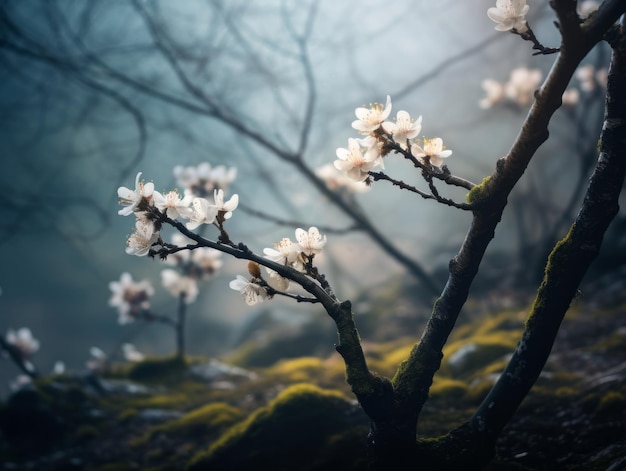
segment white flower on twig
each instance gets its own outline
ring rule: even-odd
[[[446,151],[441,138],[437,137],[436,138],[428,139],[424,138],[424,143],[423,148],[416,143],[413,144],[411,150],[412,154],[424,164],[429,163],[436,167],[441,167],[445,158],[449,157],[452,153],[451,149]]]
[[[369,108],[364,107],[360,107],[355,110],[355,114],[358,119],[352,122],[352,127],[357,130],[360,134],[367,135],[377,130],[390,114],[392,106],[390,96],[387,96],[385,105],[378,103],[370,104]]]
[[[495,29],[499,31],[505,31],[514,30],[518,33],[525,33],[528,29],[527,23],[525,17],[529,10],[529,6],[526,4],[526,0],[496,0],[496,8],[492,7],[488,9],[487,14],[491,20],[497,23]]]
[[[118,194],[120,204],[125,205],[125,207],[118,211],[118,214],[125,216],[129,215],[138,210],[140,205],[143,201],[151,203],[154,190],[154,185],[152,182],[146,183],[140,180],[141,172],[136,174],[135,190],[132,190],[126,187],[120,187],[117,192]]]
[[[254,305],[263,301],[268,298],[267,290],[261,286],[238,274],[235,280],[230,281],[229,286],[232,289],[240,292],[243,297],[247,305]]]

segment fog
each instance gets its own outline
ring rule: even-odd
[[[207,162],[239,169],[230,189],[245,207],[269,215],[259,218],[239,208],[227,225],[231,237],[258,252],[285,237],[292,237],[295,226],[329,228],[327,250],[319,262],[342,300],[398,279],[421,285],[365,232],[344,232],[355,223],[315,187],[289,156],[297,154],[310,172],[336,159],[335,150],[357,134],[351,127],[355,108],[391,97],[394,110],[423,116],[422,134],[442,137],[453,154],[447,162],[451,172],[477,183],[493,171],[496,160],[507,152],[529,107],[506,106],[481,109],[482,81],[488,77],[504,83],[516,67],[539,69],[545,77],[554,58],[550,56],[532,56],[531,44],[512,34],[496,32],[485,11],[494,2],[328,1],[83,1],[6,1],[0,8],[0,146],[2,199],[0,225],[0,332],[28,326],[42,345],[33,361],[44,374],[59,360],[72,369],[83,369],[92,345],[112,353],[124,340],[131,340],[145,354],[164,354],[173,351],[173,333],[161,324],[118,326],[116,310],[109,306],[109,283],[129,271],[135,280],[151,279],[156,292],[151,305],[162,315],[173,314],[178,301],[159,286],[161,262],[124,253],[126,239],[133,226],[132,218],[118,216],[117,187],[133,187],[137,171],[161,192],[176,187],[172,167]],[[491,251],[521,252],[525,238],[534,243],[546,239],[546,228],[559,227],[551,211],[566,207],[577,187],[586,180],[578,138],[594,149],[601,123],[601,100],[589,91],[582,112],[560,110],[553,122],[552,139],[541,150],[511,201],[530,201],[545,220],[511,209],[502,224]],[[443,285],[441,273],[462,242],[470,214],[412,195],[377,181],[370,191],[353,196],[378,231]],[[223,256],[224,266],[216,277],[201,285],[201,296],[188,309],[189,352],[195,355],[219,355],[234,346],[243,326],[265,309],[275,310],[285,322],[299,322],[324,313],[314,307],[277,300],[250,308],[227,285],[247,265]],[[544,44],[557,46],[558,37],[547,2],[535,1],[529,21]],[[398,157],[386,157],[386,172],[417,185],[419,174]],[[1,361],[0,382],[5,383],[19,372],[9,361]],[[607,58],[606,50],[595,50],[587,62],[602,65]],[[448,195],[463,202],[464,191],[446,188]],[[515,224],[516,219],[533,222],[525,228]]]

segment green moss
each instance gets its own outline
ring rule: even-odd
[[[224,430],[243,418],[244,414],[238,409],[225,403],[212,403],[189,412],[182,417],[154,427],[150,429],[147,433],[132,442],[132,446],[139,446],[143,445],[158,435],[168,435],[180,437],[205,436],[207,440],[211,437],[216,437]]]
[[[536,316],[544,312],[546,308],[546,293],[548,286],[552,283],[558,282],[559,272],[562,271],[563,262],[567,260],[569,251],[572,241],[571,239],[575,224],[573,224],[564,238],[556,243],[548,257],[545,267],[543,280],[538,290],[527,320],[526,321],[526,329],[532,329]]]
[[[125,471],[136,470],[137,467],[125,462],[120,462],[116,463],[108,463],[98,467],[96,471]]]
[[[337,391],[323,390],[310,384],[299,384],[286,389],[268,405],[257,410],[245,420],[234,425],[205,451],[198,453],[191,461],[189,466],[191,470],[252,469],[299,469],[302,463],[314,463],[328,445],[329,437],[333,437],[333,444],[337,444],[337,436],[346,433],[356,425],[363,426],[366,422],[360,413],[355,417],[355,411],[343,394]]]
[[[462,397],[468,392],[468,386],[465,382],[448,378],[437,376],[434,381],[429,393],[433,398],[438,399],[444,398],[449,399],[457,399]]]
[[[129,421],[136,417],[138,414],[138,410],[134,408],[129,408],[124,410],[118,414],[118,421],[124,423]]]
[[[466,200],[468,203],[476,206],[479,205],[487,200],[489,196],[488,186],[492,176],[488,176],[483,179],[481,183],[475,186],[468,192],[466,196]]]
[[[163,409],[180,409],[185,407],[188,403],[188,398],[185,394],[177,392],[167,394],[155,394],[151,396],[141,397],[134,397],[126,399],[124,404],[129,408],[144,409],[150,408]]]
[[[80,442],[88,441],[94,439],[100,435],[99,429],[92,425],[82,425],[77,429],[76,434],[77,440]]]
[[[604,395],[598,404],[596,410],[596,414],[603,417],[609,417],[616,414],[622,414],[626,407],[626,395],[619,392],[614,391],[610,391]]]
[[[132,380],[143,382],[151,382],[158,381],[161,383],[173,382],[177,381],[182,377],[186,370],[187,364],[186,360],[177,356],[171,356],[159,358],[149,358],[141,362],[134,363],[128,371],[128,378]]]
[[[620,330],[613,332],[607,337],[603,339],[592,347],[591,351],[599,352],[612,355],[626,354],[626,332]]]

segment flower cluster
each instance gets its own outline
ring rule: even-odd
[[[399,110],[394,121],[387,121],[392,109],[391,97],[387,96],[385,105],[377,103],[371,104],[369,108],[363,107],[355,109],[355,114],[358,119],[351,124],[365,138],[349,138],[347,148],[338,148],[335,153],[339,159],[334,161],[334,166],[345,174],[350,180],[357,182],[369,182],[369,172],[378,166],[384,169],[383,157],[396,146],[405,151],[410,150],[410,153],[426,166],[442,167],[444,159],[452,154],[452,150],[446,150],[441,138],[423,139],[417,139],[422,127],[422,116],[413,119],[407,111]]]
[[[205,162],[195,166],[176,166],[173,170],[178,185],[183,188],[186,194],[191,194],[197,197],[206,197],[211,195],[216,190],[220,189],[227,193],[229,183],[233,182],[237,175],[237,168],[228,168],[221,166],[212,167],[209,163]]]
[[[528,26],[525,17],[529,10],[529,6],[526,4],[526,0],[496,0],[496,6],[488,9],[487,14],[490,19],[496,23],[495,29],[499,31],[510,31],[518,33],[524,33],[528,30]]]
[[[266,259],[306,274],[310,267],[314,256],[320,253],[326,244],[327,240],[326,236],[321,234],[316,227],[311,227],[306,231],[300,227],[295,230],[296,243],[288,238],[284,238],[279,242],[274,244],[274,248],[265,248],[263,252]],[[263,278],[258,265],[251,262],[248,269],[252,279],[247,279],[240,275],[229,283],[230,288],[240,292],[244,298],[246,304],[251,305],[257,304],[270,297],[268,288],[278,292],[285,292],[289,287],[289,280],[281,276],[274,270],[267,268],[268,280]]]
[[[175,172],[180,183],[184,183],[185,188],[183,196],[176,190],[163,194],[155,190],[153,182],[145,183],[140,180],[141,172],[136,175],[135,190],[124,187],[118,189],[119,203],[125,206],[117,213],[126,216],[132,214],[136,216],[135,229],[128,239],[126,253],[142,257],[148,254],[153,246],[161,244],[160,225],[154,223],[153,208],[157,209],[172,219],[180,218],[187,219],[187,229],[194,230],[204,224],[216,224],[221,227],[224,221],[230,218],[238,205],[238,197],[237,193],[226,201],[223,187],[230,183],[236,174],[236,169],[232,168],[228,170],[224,167],[211,168],[208,164],[202,164],[197,167],[176,167]],[[212,188],[213,202],[198,194],[206,195],[208,187]]]

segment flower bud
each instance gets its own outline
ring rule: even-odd
[[[256,278],[260,277],[261,276],[261,272],[259,264],[255,262],[249,260],[248,265],[248,270],[249,274]]]

